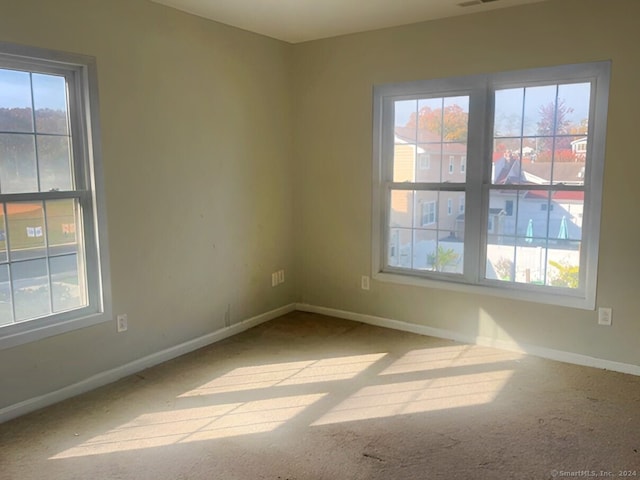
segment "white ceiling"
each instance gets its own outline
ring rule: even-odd
[[[539,2],[548,0],[497,0],[482,4],[466,7],[458,6],[469,0],[151,0],[156,2],[206,18],[288,42],[295,43],[370,30],[414,23],[422,21],[467,14]]]

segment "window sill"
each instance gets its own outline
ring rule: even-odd
[[[390,283],[411,286],[445,290],[464,293],[497,297],[513,300],[523,301],[588,310],[595,310],[595,298],[589,298],[579,294],[583,292],[567,293],[563,292],[555,293],[548,290],[542,291],[534,287],[509,284],[499,285],[493,281],[484,285],[461,283],[457,281],[451,281],[428,278],[407,273],[385,272],[379,272],[372,275],[372,279],[385,283]]]
[[[45,322],[38,324],[38,320],[27,321],[4,326],[0,328],[0,350],[8,349],[54,336],[106,322],[111,319],[111,315],[105,312],[100,312],[70,319],[62,319],[52,322],[50,318]]]

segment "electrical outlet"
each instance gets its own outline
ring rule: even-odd
[[[364,274],[361,278],[361,288],[364,290],[369,290],[370,288],[370,277],[365,275]]]
[[[272,287],[274,287],[278,285],[278,274],[279,273],[275,272],[273,273],[272,274]]]
[[[284,283],[285,279],[285,272],[284,270],[280,270],[277,272],[278,276],[278,282],[279,284]]]
[[[601,325],[607,326],[611,326],[612,322],[612,308],[608,308],[602,307],[598,309],[598,324]]]
[[[119,314],[116,319],[117,321],[117,332],[120,333],[128,330],[128,318],[127,314]]]

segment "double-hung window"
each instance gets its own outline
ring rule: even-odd
[[[97,131],[97,98],[93,58],[7,44],[0,44],[0,347],[12,346],[106,320],[107,284],[106,238]]]
[[[589,309],[595,306],[598,249],[610,64],[603,62],[379,86],[374,89],[374,202],[373,275],[380,280],[449,288]],[[457,216],[433,214],[425,223],[425,205],[450,205],[453,200],[459,206]],[[428,153],[433,163],[428,172],[415,167],[418,153]],[[465,168],[451,170],[452,158],[461,158]]]

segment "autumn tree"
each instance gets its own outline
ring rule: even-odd
[[[440,136],[444,141],[457,142],[466,142],[467,138],[468,124],[468,112],[465,112],[461,106],[454,104],[443,107],[445,109],[439,108],[433,109],[428,106],[421,108],[417,114],[418,120],[417,125],[419,130],[426,131]],[[412,128],[416,128],[416,113],[412,113],[406,126]]]
[[[538,135],[545,137],[540,139],[542,149],[547,151],[571,149],[571,139],[567,137],[559,137],[555,139],[555,145],[552,137],[556,135],[565,135],[570,134],[572,126],[572,122],[567,118],[569,114],[573,113],[574,109],[566,105],[564,99],[558,99],[557,105],[555,102],[550,102],[539,107],[539,119],[537,123],[538,131]]]

